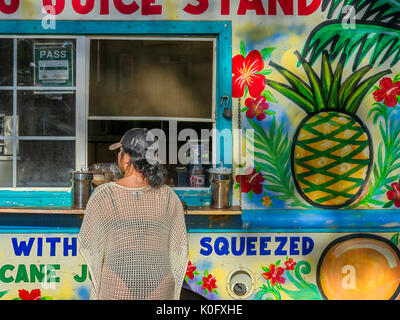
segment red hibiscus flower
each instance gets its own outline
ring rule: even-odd
[[[41,294],[40,289],[34,289],[30,292],[29,292],[26,290],[23,289],[18,291],[19,293],[19,297],[23,300],[41,300]]]
[[[252,98],[248,98],[245,100],[245,104],[248,109],[246,112],[246,116],[250,119],[254,118],[255,116],[258,121],[265,119],[266,115],[264,111],[268,109],[270,105],[266,102],[266,98],[264,96],[260,96],[254,99]]]
[[[253,50],[245,57],[240,54],[233,57],[232,62],[232,71],[233,75],[232,84],[232,97],[237,98],[242,97],[244,94],[246,85],[248,87],[249,93],[252,97],[257,97],[261,94],[265,87],[265,76],[257,73],[264,69],[264,62],[262,57],[259,51]]]
[[[245,193],[252,191],[256,194],[261,194],[263,189],[262,188],[262,182],[265,181],[261,173],[257,173],[255,169],[251,167],[250,167],[245,170],[245,174],[243,175],[237,175],[236,178],[236,182],[240,183],[241,185],[242,192]]]
[[[187,267],[186,275],[187,275],[189,279],[193,280],[194,276],[194,271],[197,269],[191,262],[190,260]]]
[[[394,84],[392,79],[388,77],[383,77],[385,78],[382,78],[379,84],[380,89],[374,90],[373,95],[374,99],[378,102],[384,100],[384,102],[385,106],[390,107],[394,107],[398,104],[397,97],[395,96],[400,95],[400,81],[396,81]]]
[[[395,182],[397,183],[392,183],[391,186],[393,190],[391,190],[387,191],[387,196],[388,200],[395,200],[394,203],[394,204],[396,207],[400,207],[400,187],[399,183]]]
[[[266,272],[262,274],[262,275],[265,279],[270,280],[272,285],[274,286],[276,283],[283,284],[285,283],[285,278],[282,277],[283,272],[284,274],[285,269],[281,267],[275,268],[277,267],[273,264],[271,264],[269,268],[269,272]]]
[[[286,262],[285,260],[285,264],[286,270],[294,270],[294,268],[296,264],[296,262],[294,262],[292,258],[289,258]]]
[[[201,288],[202,290],[206,289],[210,292],[217,288],[216,283],[216,278],[214,277],[210,274],[209,273],[207,277],[204,276],[203,279],[203,283]]]

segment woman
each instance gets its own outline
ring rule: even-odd
[[[150,132],[141,128],[127,130],[120,142],[110,146],[110,150],[120,149],[118,156],[118,164],[123,177],[116,181],[103,184],[96,188],[88,202],[79,235],[80,251],[90,271],[92,283],[90,298],[103,300],[148,299],[179,299],[181,289],[188,262],[188,251],[187,236],[182,205],[179,199],[172,189],[164,184],[165,173],[161,165],[150,157],[150,151],[155,141]]]

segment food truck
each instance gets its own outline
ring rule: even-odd
[[[168,173],[168,183],[184,203],[189,242],[189,259],[184,286],[208,300],[255,300],[398,299],[400,286],[399,216],[400,198],[400,76],[399,7],[397,1],[287,0],[113,0],[23,0],[0,0],[0,297],[4,300],[84,300],[89,298],[90,276],[79,251],[77,237],[85,210],[74,206],[72,173],[95,168],[94,182],[114,180],[116,153],[107,150],[128,128],[141,127],[157,130],[165,140],[164,160]],[[209,172],[218,167],[227,168],[231,174],[229,208],[213,208],[212,203],[213,184]]]

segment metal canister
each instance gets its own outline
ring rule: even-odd
[[[85,209],[91,193],[91,184],[93,177],[93,172],[88,172],[76,171],[72,173],[72,207],[78,209]]]
[[[212,186],[212,191],[211,208],[221,209],[225,208],[229,208],[231,205],[231,173],[212,173],[212,180],[211,178]]]

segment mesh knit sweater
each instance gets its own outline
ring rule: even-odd
[[[164,299],[179,299],[181,289],[188,262],[188,250],[187,235],[182,205],[179,199],[172,189],[165,185],[157,189],[149,187],[137,188],[128,188],[111,182],[98,186],[91,196],[87,205],[80,232],[78,236],[81,254],[88,266],[91,275],[92,283],[90,299],[110,300],[145,299],[159,300]]]

